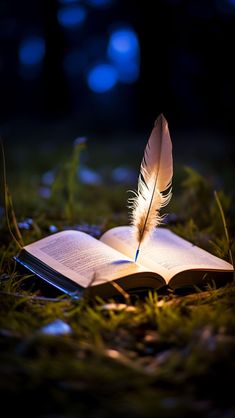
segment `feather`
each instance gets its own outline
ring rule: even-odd
[[[135,235],[138,245],[135,260],[136,261],[139,254],[140,246],[149,238],[155,227],[162,223],[164,216],[160,215],[160,210],[169,203],[172,195],[171,190],[173,171],[172,144],[166,119],[161,113],[156,120],[152,131],[146,146],[141,164],[138,182],[138,191],[134,192],[134,196],[128,200],[131,211],[131,224],[133,225]]]

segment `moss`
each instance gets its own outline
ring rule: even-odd
[[[74,301],[20,271],[11,258],[18,249],[3,221],[0,231],[1,238],[0,323],[0,386],[3,402],[7,409],[5,416],[12,416],[14,405],[26,416],[53,416],[74,417],[86,415],[92,417],[126,416],[133,417],[179,417],[233,416],[235,407],[232,386],[228,384],[228,375],[233,376],[235,369],[235,314],[234,309],[235,287],[234,282],[222,288],[211,287],[203,291],[198,290],[182,296],[173,292],[158,293],[152,292],[146,296],[130,298],[131,308],[121,296],[118,300],[90,300]],[[100,232],[113,226],[127,223],[126,200],[126,186],[110,184],[92,185],[76,184],[74,172],[70,173],[70,206],[66,208],[66,194],[60,193],[51,200],[43,199],[37,192],[42,171],[46,169],[44,162],[43,167],[26,165],[20,176],[13,171],[8,177],[17,221],[32,218],[29,228],[20,228],[24,244],[49,234],[50,224],[60,229],[72,224],[83,223],[99,226]],[[226,259],[228,255],[228,245],[219,211],[213,196],[213,185],[189,167],[183,176],[181,167],[175,176],[184,182],[180,193],[174,197],[174,206],[178,215],[176,220],[167,226],[173,230]],[[233,241],[234,221],[233,196],[226,196],[222,190],[219,197],[224,210],[231,241],[230,249],[234,253]],[[40,331],[43,326],[52,322],[58,318],[70,325],[72,332],[65,335],[46,335]],[[79,211],[73,204],[79,199]],[[99,149],[103,159],[106,152]]]

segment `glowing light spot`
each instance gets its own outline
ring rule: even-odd
[[[106,92],[114,87],[117,82],[118,78],[117,72],[116,70],[112,65],[108,64],[100,64],[93,67],[88,74],[87,81],[89,88],[93,91],[97,93],[102,93]]]
[[[66,28],[75,28],[79,26],[85,21],[87,14],[87,13],[86,9],[81,6],[72,5],[67,7],[62,7],[58,10],[57,17],[60,24]]]
[[[109,58],[112,62],[116,69],[118,74],[118,79],[123,83],[133,83],[137,81],[139,76],[140,66],[140,50],[139,43],[137,35],[133,29],[129,27],[120,27],[112,32],[109,40],[107,53]]]
[[[43,59],[45,55],[45,43],[43,38],[39,37],[31,37],[26,39],[25,39],[20,43],[18,54],[21,64],[28,66],[33,66],[39,64]]]
[[[58,232],[58,228],[54,225],[50,225],[49,227],[49,231],[52,233],[54,233]]]
[[[33,220],[30,218],[28,218],[22,221],[23,222],[18,222],[18,227],[21,229],[26,229],[26,230],[30,229],[33,223]]]
[[[79,172],[79,178],[82,183],[87,184],[97,184],[97,185],[102,183],[102,180],[100,174],[94,170],[91,169],[87,167],[82,167]]]
[[[66,323],[63,321],[59,319],[56,320],[46,325],[40,329],[41,332],[45,334],[52,335],[61,335],[68,334],[72,332],[72,328]]]
[[[118,74],[118,79],[123,83],[132,83],[136,82],[139,76],[140,64],[140,52],[139,43],[137,35],[133,29],[129,27],[121,27],[116,29],[111,33],[108,45],[107,53],[109,58],[112,62],[116,69]]]
[[[125,60],[136,57],[139,53],[139,44],[137,36],[135,32],[130,28],[121,28],[112,32],[109,40],[108,49],[108,55],[112,60],[116,61]]]
[[[121,357],[120,353],[116,350],[112,349],[107,349],[106,352],[107,356],[113,359],[119,359]]]

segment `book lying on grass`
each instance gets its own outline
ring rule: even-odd
[[[71,230],[59,232],[25,246],[14,259],[20,263],[36,275],[50,283],[66,293],[78,298],[86,292],[103,297],[112,297],[119,293],[119,286],[127,292],[132,293],[157,289],[167,286],[176,289],[181,287],[198,285],[212,281],[222,284],[233,279],[233,266],[225,260],[219,258],[183,239],[166,228],[160,227],[156,229],[147,244],[142,246],[138,262],[134,262],[136,246],[131,227],[127,226],[121,226],[110,229],[97,239],[81,231]]]

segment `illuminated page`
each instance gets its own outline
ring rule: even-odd
[[[80,231],[63,231],[42,239],[34,243],[25,246],[24,249],[38,259],[58,272],[84,287],[93,286],[126,276],[144,272],[144,268],[137,265],[127,256],[108,246],[96,239]]]
[[[160,227],[156,229],[147,243],[141,246],[139,256],[137,261],[141,265],[162,275],[168,283],[171,278],[178,273],[188,270],[233,271],[233,266],[229,263],[192,244],[165,228]],[[133,228],[126,226],[122,226],[111,229],[102,235],[101,240],[105,243],[122,252],[133,260],[137,249],[137,243],[133,234]]]

